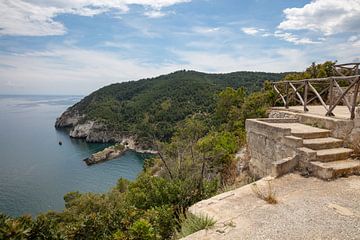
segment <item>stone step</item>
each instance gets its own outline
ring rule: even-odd
[[[343,143],[343,140],[338,139],[330,137],[326,137],[326,138],[305,139],[303,141],[304,146],[311,149],[316,150],[329,149],[333,148],[337,148],[342,147]]]
[[[316,176],[317,177],[324,179],[331,179],[339,177],[347,176],[355,174],[360,174],[360,162],[359,160],[347,159],[348,160],[344,160],[329,162],[323,163],[325,162],[311,162],[311,168],[312,174]]]
[[[334,161],[348,159],[353,152],[353,150],[348,148],[330,148],[332,149],[328,149],[318,150],[316,151],[317,157],[317,161],[324,162],[329,162]]]

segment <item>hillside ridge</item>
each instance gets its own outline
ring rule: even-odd
[[[89,142],[120,142],[132,135],[144,145],[149,133],[149,125],[157,125],[153,133],[158,138],[165,141],[171,138],[176,123],[197,112],[211,112],[216,104],[215,95],[227,87],[237,88],[243,87],[250,93],[261,89],[265,81],[277,81],[284,77],[286,73],[274,73],[242,71],[229,73],[212,74],[193,71],[181,70],[166,75],[134,81],[116,83],[103,87],[87,96],[64,112],[56,121],[55,126],[59,128],[71,128],[70,136],[76,138],[82,138]]]

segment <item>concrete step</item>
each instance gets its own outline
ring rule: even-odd
[[[324,138],[330,137],[332,131],[318,128],[315,128],[308,131],[295,131],[295,130],[291,132],[292,135],[300,138],[307,139]]]
[[[291,135],[301,138],[306,139],[323,138],[328,137],[332,134],[330,130],[314,127],[307,125],[299,123],[270,123],[272,126],[282,128],[286,128],[291,129]]]
[[[330,148],[332,149],[328,149],[318,150],[316,151],[317,157],[317,161],[324,162],[329,162],[334,161],[348,159],[353,152],[353,150],[348,148]]]
[[[347,176],[355,174],[360,174],[360,162],[359,160],[347,159],[348,160],[343,160],[324,163],[325,162],[311,162],[311,168],[312,174],[316,176],[317,177],[324,179],[331,179],[339,177]]]
[[[342,147],[343,144],[343,140],[337,139],[335,138],[328,137],[324,138],[306,139],[304,139],[303,143],[305,147],[315,150],[329,149],[333,148],[337,148]]]

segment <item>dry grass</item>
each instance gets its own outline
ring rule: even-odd
[[[278,200],[276,198],[276,194],[271,185],[271,181],[267,181],[267,190],[263,191],[255,184],[257,183],[252,184],[251,189],[252,187],[252,190],[258,198],[259,198],[265,201],[270,204],[277,204],[278,202]]]

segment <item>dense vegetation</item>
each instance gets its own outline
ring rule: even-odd
[[[112,190],[104,194],[70,192],[64,196],[65,208],[64,212],[50,212],[42,214],[33,219],[29,216],[13,218],[0,214],[0,239],[120,239],[124,240],[159,239],[176,239],[200,229],[209,227],[215,222],[205,216],[201,217],[192,216],[187,213],[188,207],[198,201],[212,196],[235,182],[239,174],[234,154],[245,144],[245,119],[256,117],[265,117],[267,108],[274,103],[275,96],[268,82],[260,81],[260,78],[273,80],[282,75],[259,73],[239,73],[216,75],[182,71],[157,78],[113,85],[103,88],[87,97],[73,108],[93,118],[104,120],[121,130],[138,131],[142,128],[146,129],[148,139],[160,154],[146,161],[143,172],[133,183],[121,178]],[[288,74],[284,79],[295,79],[328,76],[331,62],[318,65],[314,64],[302,73]],[[164,124],[173,124],[171,128],[164,128]],[[260,91],[260,83],[264,83],[262,90]]]
[[[237,72],[226,74],[208,74],[192,71],[180,71],[173,73],[150,79],[146,79],[137,81],[113,84],[102,88],[86,97],[70,109],[86,115],[88,119],[106,122],[106,126],[121,132],[128,132],[141,138],[148,137],[148,127],[149,123],[157,124],[155,132],[156,138],[166,141],[170,139],[175,129],[176,123],[197,112],[212,112],[216,103],[215,95],[227,87],[235,88],[244,87],[248,92],[259,91],[266,80],[273,81],[280,80],[286,74],[255,72]]]
[[[200,73],[183,71],[158,78],[131,83],[118,84],[106,87],[92,94],[73,107],[93,117],[101,118],[113,123],[120,122],[117,127],[121,129],[143,127],[147,130],[151,144],[157,148],[159,154],[145,162],[144,172],[132,183],[121,178],[112,190],[104,194],[70,192],[64,196],[65,208],[64,212],[50,212],[42,214],[33,219],[29,216],[13,218],[0,214],[0,239],[119,239],[128,240],[176,239],[202,228],[209,227],[213,224],[212,219],[188,217],[187,208],[196,202],[214,195],[236,181],[238,174],[237,161],[233,155],[245,144],[245,119],[252,117],[265,117],[267,108],[274,102],[274,93],[266,81],[261,91],[250,93],[260,88],[260,80],[250,81],[251,77],[242,81],[235,77],[248,74],[258,78],[271,76],[275,78],[281,76],[261,73],[236,73],[225,75],[209,75]],[[175,124],[167,136],[159,135],[159,124],[163,122]],[[247,88],[238,86],[244,83]]]
[[[187,208],[196,202],[209,197],[217,193],[225,186],[234,182],[237,174],[237,169],[234,154],[244,143],[244,127],[245,119],[249,117],[261,117],[265,115],[267,107],[272,104],[273,94],[270,89],[248,95],[244,88],[235,89],[227,88],[219,94],[213,112],[197,112],[176,123],[175,132],[169,142],[161,142],[155,138],[153,143],[159,150],[159,155],[147,161],[144,172],[133,182],[121,179],[113,190],[104,194],[100,194],[71,192],[65,195],[65,210],[61,212],[49,212],[38,216],[34,219],[28,216],[24,216],[17,218],[11,218],[0,214],[0,239],[150,239],[173,239],[188,234],[190,229],[198,229],[211,223],[208,219],[186,220],[181,227],[182,219],[186,219]],[[156,124],[148,124],[149,130],[155,128]]]

